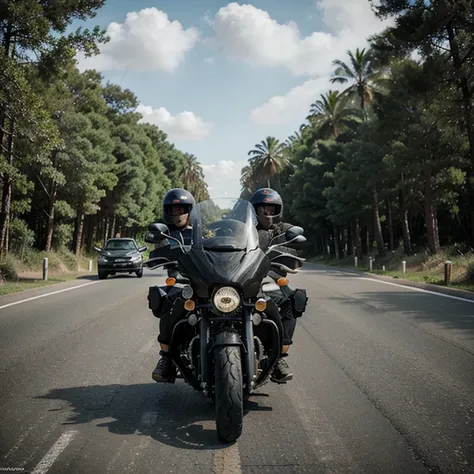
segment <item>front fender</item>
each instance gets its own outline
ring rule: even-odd
[[[219,346],[231,346],[242,345],[242,341],[240,335],[233,331],[225,329],[221,331],[214,336],[214,341],[211,348],[209,350],[210,353],[214,347]]]

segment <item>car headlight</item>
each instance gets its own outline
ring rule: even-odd
[[[230,313],[236,310],[240,303],[240,296],[236,289],[229,287],[221,287],[215,294],[213,298],[213,304],[217,310],[223,313]]]
[[[134,256],[132,258],[132,262],[137,262],[141,260],[141,256],[139,255]]]
[[[104,256],[99,256],[98,261],[101,262],[105,263],[109,260]]]

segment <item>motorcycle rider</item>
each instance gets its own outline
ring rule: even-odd
[[[190,245],[191,235],[191,227],[189,226],[190,214],[196,202],[192,194],[183,188],[174,188],[167,192],[164,197],[162,203],[162,217],[163,221],[168,227],[171,236],[180,240],[183,245]],[[175,319],[180,317],[181,310],[178,308],[174,311],[174,302],[170,311],[162,314],[160,320],[160,332],[158,336],[158,341],[160,344],[160,353],[161,357],[152,373],[152,378],[157,382],[163,382],[175,380],[176,374],[176,369],[172,361],[169,350]],[[179,244],[169,238],[169,242],[165,241],[161,243],[150,253],[150,257],[153,258],[160,255],[164,255],[162,247],[170,245],[171,249]],[[169,271],[168,275],[176,277],[176,274]]]
[[[260,188],[251,197],[249,201],[253,205],[257,215],[258,222],[257,229],[259,236],[260,246],[265,252],[270,245],[271,240],[277,236],[285,233],[288,228],[292,227],[291,224],[281,222],[283,211],[283,202],[281,197],[278,192],[270,188]],[[283,296],[280,290],[276,291],[266,293],[275,303],[279,307],[283,328],[283,346],[281,356],[276,365],[271,377],[272,381],[278,383],[285,383],[293,379],[293,375],[285,359],[288,355],[289,350],[296,325],[296,319],[293,310],[291,301]]]

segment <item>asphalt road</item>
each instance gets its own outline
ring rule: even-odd
[[[385,473],[474,472],[474,302],[463,301],[381,282],[309,264],[301,274],[291,278],[292,286],[306,286],[310,297],[307,313],[299,322],[289,362],[294,372],[294,380],[284,387],[269,383],[248,404],[242,437],[231,447],[217,442],[213,409],[208,400],[179,380],[175,385],[154,383],[150,377],[158,356],[157,332],[158,322],[147,308],[146,294],[149,286],[165,280],[148,271],[143,278],[120,276],[97,282],[94,277],[0,299],[0,471],[44,473],[120,473],[124,472],[209,473],[285,473],[348,472]],[[28,298],[37,298],[17,304],[5,306]]]

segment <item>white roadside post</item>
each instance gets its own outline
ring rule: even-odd
[[[371,257],[369,257],[369,270],[372,271],[373,267],[373,258]]]
[[[452,270],[452,262],[450,261],[446,261],[444,267],[444,284],[447,286],[449,286],[451,282]]]
[[[354,258],[354,264],[357,269],[358,262],[358,258],[356,255]]]
[[[406,273],[406,261],[402,261],[402,273]]]
[[[92,272],[93,264],[93,263],[92,259],[89,259],[89,272]]]
[[[46,281],[48,280],[48,259],[49,258],[45,257],[43,259],[43,280]]]

